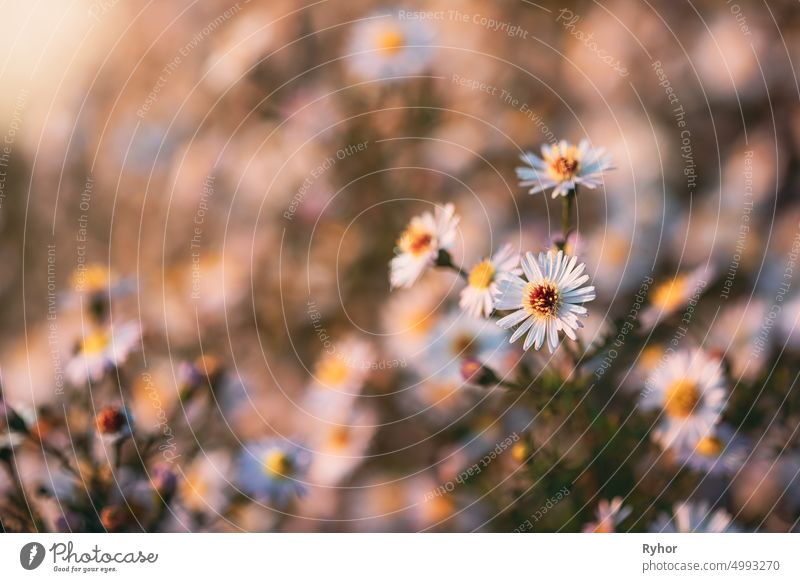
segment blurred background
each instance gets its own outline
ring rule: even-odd
[[[796,531],[800,501],[797,376],[800,300],[794,280],[800,237],[798,196],[800,15],[796,2],[542,2],[413,1],[392,5],[371,1],[216,0],[188,2],[42,0],[4,4],[0,104],[0,296],[2,399],[6,406],[0,514],[5,531],[514,531],[528,520],[534,531],[579,531],[594,519],[599,500],[622,496],[632,512],[618,529],[642,531],[679,501],[699,499],[726,510],[744,530]],[[612,153],[615,169],[605,174],[603,188],[581,192],[571,249],[586,265],[598,295],[582,336],[587,346],[598,344],[630,311],[647,278],[686,286],[647,299],[678,316],[626,343],[612,363],[587,359],[579,372],[598,379],[592,410],[568,423],[520,395],[464,385],[459,369],[458,333],[488,342],[494,368],[566,369],[561,355],[523,354],[492,327],[458,314],[459,277],[431,271],[412,289],[389,292],[388,265],[398,236],[412,216],[451,201],[461,218],[454,259],[467,268],[509,242],[520,251],[547,249],[560,234],[561,205],[545,194],[528,195],[514,177],[521,153],[561,139],[585,140]],[[646,438],[649,421],[633,409],[645,378],[676,333],[681,341],[723,355],[731,398],[725,415],[747,453],[732,476],[687,469]],[[111,405],[136,420],[133,439],[102,441],[99,416]],[[292,480],[250,474],[247,460],[270,458],[275,446]],[[19,417],[30,434],[17,439],[10,419]]]

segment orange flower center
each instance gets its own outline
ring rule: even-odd
[[[398,53],[402,48],[405,43],[405,39],[401,29],[394,27],[387,27],[377,36],[377,46],[383,53],[391,55]]]
[[[403,233],[398,241],[398,245],[401,251],[410,253],[416,257],[429,253],[432,247],[433,239],[433,235],[429,232],[413,225],[406,229]]]
[[[694,381],[686,379],[682,379],[673,383],[667,391],[664,407],[665,411],[671,416],[675,418],[686,418],[690,416],[700,400],[701,395],[697,385]]]
[[[349,377],[349,370],[346,362],[341,359],[334,356],[329,356],[320,361],[316,367],[316,375],[320,382],[328,386],[337,386],[343,383]]]
[[[580,168],[580,158],[578,150],[575,146],[569,146],[562,151],[557,145],[550,156],[546,156],[545,160],[548,164],[548,173],[550,177],[556,181],[562,182],[573,179],[578,175]]]
[[[715,457],[719,455],[723,448],[723,443],[718,437],[712,436],[706,436],[699,441],[695,449],[697,453],[704,456]]]
[[[682,275],[673,280],[662,284],[654,290],[652,302],[655,305],[665,310],[670,310],[681,304],[685,299],[686,277]]]

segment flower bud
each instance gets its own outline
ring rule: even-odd
[[[124,408],[114,405],[109,405],[100,410],[96,417],[95,422],[97,431],[104,439],[117,440],[131,435],[133,429],[131,417]]]
[[[467,382],[480,386],[488,386],[497,384],[500,381],[495,372],[490,368],[485,366],[477,359],[473,357],[467,357],[462,360],[460,368],[462,378]]]

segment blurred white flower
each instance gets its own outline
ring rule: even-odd
[[[763,371],[768,359],[769,350],[759,349],[762,332],[762,326],[768,312],[766,302],[756,297],[741,299],[721,310],[708,332],[707,347],[724,354],[725,360],[730,366],[730,374],[732,378],[756,379]],[[786,321],[781,317],[780,322]]]
[[[272,503],[278,506],[284,506],[295,496],[305,495],[306,485],[302,482],[311,460],[310,454],[304,449],[283,439],[268,438],[246,446],[241,452],[238,463],[238,483],[243,492],[260,501]]]
[[[388,352],[399,358],[414,358],[418,352],[425,349],[430,332],[442,317],[442,306],[449,287],[439,278],[429,278],[403,293],[391,294],[382,315],[383,329]]]
[[[581,304],[595,299],[594,286],[581,287],[588,279],[588,275],[582,275],[586,265],[577,263],[577,257],[569,257],[560,251],[556,254],[551,251],[535,257],[532,252],[527,253],[521,264],[527,280],[508,274],[499,284],[495,307],[499,310],[515,310],[513,313],[499,320],[498,325],[505,330],[519,324],[510,339],[512,343],[527,333],[523,346],[526,351],[533,345],[536,350],[540,349],[546,339],[551,353],[559,344],[558,332],[563,331],[571,340],[576,340],[575,330],[583,326],[577,316],[585,316],[588,312]]]
[[[614,533],[616,527],[630,515],[632,508],[624,506],[622,497],[615,497],[610,502],[607,500],[600,500],[595,513],[597,520],[586,524],[583,529],[583,533]]]
[[[641,317],[642,325],[646,328],[650,328],[657,324],[660,320],[685,306],[692,301],[698,300],[716,274],[714,268],[708,269],[703,265],[690,272],[678,274],[675,278],[656,285],[649,293],[650,304],[642,313]]]
[[[231,458],[226,450],[205,450],[192,461],[187,469],[181,471],[181,478],[178,485],[178,492],[181,506],[193,513],[206,513],[213,514],[223,511],[228,501],[229,482],[227,476],[231,474]]]
[[[99,382],[108,371],[125,363],[130,353],[134,351],[141,339],[141,331],[139,325],[133,322],[113,327],[96,329],[86,335],[80,343],[77,352],[65,367],[65,375],[74,386],[81,386],[88,381]]]
[[[349,46],[348,65],[354,75],[367,79],[381,79],[419,75],[428,67],[434,53],[431,43],[433,33],[427,25],[419,20],[401,19],[398,12],[394,11],[384,14],[378,14],[361,21],[355,25]]]
[[[363,407],[354,409],[344,424],[320,424],[321,428],[311,440],[314,452],[314,456],[309,471],[309,481],[324,486],[335,486],[342,482],[364,461],[366,452],[377,429],[378,417],[372,410]]]
[[[712,512],[706,502],[695,503],[687,501],[673,505],[674,517],[663,513],[649,528],[652,533],[724,533],[738,531],[737,527],[732,524],[732,517],[726,510],[721,508]]]
[[[641,397],[641,407],[646,410],[660,409],[663,413],[658,429],[654,433],[654,438],[665,448],[683,448],[694,447],[703,437],[707,436],[719,420],[726,401],[727,393],[720,362],[717,358],[711,357],[699,349],[690,351],[686,350],[674,354],[664,360],[648,379]]]
[[[461,364],[464,359],[469,357],[491,366],[493,360],[500,359],[507,352],[504,334],[498,327],[491,322],[466,316],[462,312],[454,310],[442,318],[440,322],[431,330],[425,350],[417,360],[411,362],[415,367],[430,376],[442,381],[454,382],[459,384],[463,383]]]
[[[375,352],[371,344],[353,337],[348,337],[338,343],[333,343],[330,348],[326,348],[315,365],[314,379],[321,387],[346,393],[359,393],[375,359]]]
[[[576,146],[564,140],[552,145],[542,145],[542,158],[530,152],[524,153],[520,159],[529,166],[518,167],[516,171],[522,187],[531,187],[528,193],[533,194],[553,188],[552,197],[565,196],[580,185],[593,189],[601,183],[602,173],[612,168],[611,158],[603,148],[591,148],[588,141],[584,139]]]
[[[493,298],[497,290],[497,282],[506,274],[521,275],[522,271],[519,267],[520,256],[509,243],[502,247],[489,259],[484,259],[472,268],[468,275],[468,285],[461,291],[459,305],[461,309],[474,317],[489,317],[493,310]]]
[[[455,241],[456,231],[459,219],[454,213],[454,207],[451,203],[441,207],[437,207],[434,214],[427,212],[413,218],[406,229],[401,235],[397,242],[397,256],[390,261],[390,282],[392,288],[411,287],[427,268],[436,262],[440,250],[448,250]]]
[[[680,448],[675,451],[678,462],[687,465],[697,471],[714,475],[735,475],[743,466],[748,456],[749,443],[728,425],[720,425],[697,441],[693,446]]]

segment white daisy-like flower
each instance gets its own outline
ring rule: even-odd
[[[601,183],[602,173],[612,168],[611,158],[603,148],[591,148],[588,140],[584,139],[576,146],[563,140],[556,144],[541,146],[542,158],[528,151],[520,157],[528,166],[518,167],[516,170],[521,186],[530,187],[529,193],[533,194],[553,188],[552,197],[566,196],[580,184],[592,190]]]
[[[721,508],[712,512],[706,502],[695,503],[687,501],[675,504],[673,508],[674,516],[663,514],[649,528],[652,533],[728,533],[740,530],[732,522],[732,517],[726,510]]]
[[[437,207],[434,214],[427,212],[413,218],[397,242],[397,256],[390,261],[390,282],[392,288],[408,287],[412,286],[425,270],[436,262],[440,250],[447,250],[454,244],[459,220],[452,204],[448,204],[443,207]]]
[[[715,271],[702,266],[690,272],[678,274],[675,278],[661,283],[652,288],[648,296],[650,303],[642,313],[641,320],[644,327],[650,328],[657,324],[660,320],[699,298],[708,286],[715,276]]]
[[[75,354],[65,367],[65,374],[72,384],[79,386],[84,384],[88,381],[99,382],[108,371],[125,363],[129,355],[139,345],[141,338],[141,330],[138,324],[132,322],[110,328],[99,328],[86,335],[80,343]]]
[[[714,429],[695,443],[693,447],[676,449],[676,457],[678,462],[687,465],[697,471],[713,475],[735,475],[742,467],[747,459],[750,447],[746,439],[737,434],[730,426],[722,424]]]
[[[647,380],[640,402],[641,407],[646,410],[660,409],[663,413],[658,429],[654,433],[654,439],[666,448],[692,448],[704,437],[710,433],[719,420],[726,402],[727,392],[719,360],[708,355],[700,349],[680,351],[666,358]]]
[[[428,67],[434,52],[431,44],[432,32],[426,24],[418,20],[402,19],[396,10],[388,13],[375,15],[355,25],[349,47],[348,66],[356,76],[366,79],[380,79],[419,75]]]
[[[223,511],[228,502],[228,497],[230,488],[229,477],[232,471],[232,460],[228,451],[216,450],[204,450],[182,473],[182,477],[178,485],[178,493],[181,506],[193,513],[207,513],[211,514]]]
[[[610,502],[607,500],[600,500],[595,513],[597,520],[586,524],[583,529],[583,533],[614,533],[616,527],[630,515],[632,508],[623,505],[623,499],[620,497],[615,497]]]
[[[309,470],[309,481],[331,488],[341,483],[364,462],[367,450],[377,429],[379,419],[373,410],[366,408],[355,408],[343,424],[319,423],[319,429],[310,441],[314,451],[314,458]]]
[[[469,317],[457,310],[452,310],[431,331],[426,349],[412,362],[413,366],[428,375],[442,381],[454,382],[458,385],[464,384],[460,366],[465,358],[475,358],[482,363],[495,367],[494,362],[503,358],[508,349],[503,332],[491,322]]]
[[[428,278],[404,292],[391,295],[383,310],[382,317],[383,328],[387,352],[400,358],[400,365],[407,366],[406,358],[414,359],[417,353],[426,349],[430,332],[442,318],[442,309],[450,286],[443,284],[442,278]]]
[[[594,286],[582,287],[589,277],[582,274],[586,265],[577,263],[577,257],[569,257],[561,251],[555,254],[551,251],[534,256],[529,251],[521,262],[526,280],[512,275],[507,275],[499,282],[495,308],[499,310],[516,310],[496,323],[505,330],[519,324],[510,339],[512,343],[527,333],[523,347],[527,351],[532,345],[538,351],[546,340],[551,353],[559,344],[559,331],[563,331],[571,340],[576,340],[575,330],[583,326],[577,317],[587,315],[587,309],[581,305],[596,298]]]
[[[238,482],[243,492],[258,500],[284,506],[295,496],[303,496],[307,490],[303,480],[311,460],[310,454],[302,448],[283,439],[267,438],[245,447],[239,458],[238,467]]]
[[[346,337],[342,342],[332,344],[330,348],[326,348],[315,365],[314,374],[315,381],[322,387],[345,393],[356,394],[360,392],[366,378],[370,371],[375,360],[375,352],[372,345],[355,337]]]
[[[474,317],[481,317],[488,318],[493,310],[493,299],[497,289],[497,283],[506,273],[518,276],[522,274],[522,270],[518,267],[520,259],[519,253],[515,252],[511,244],[506,244],[497,251],[491,258],[482,260],[470,270],[468,275],[467,286],[461,291],[459,305],[462,310]]]

